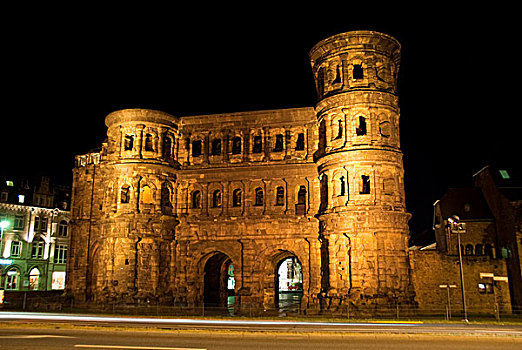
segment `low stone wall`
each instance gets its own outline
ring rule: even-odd
[[[6,310],[23,310],[32,311],[61,310],[65,301],[64,290],[57,290],[55,291],[5,291],[4,303],[2,305],[2,309]]]

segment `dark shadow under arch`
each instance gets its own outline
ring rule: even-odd
[[[234,289],[232,285],[229,290],[229,285],[231,282],[229,278],[229,272],[233,263],[231,259],[225,253],[217,252],[206,261],[204,271],[204,292],[203,299],[205,308],[215,309],[226,308],[230,308],[233,303],[233,298],[228,298],[234,296]]]

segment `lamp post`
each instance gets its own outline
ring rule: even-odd
[[[456,285],[444,284],[446,285],[440,285],[438,286],[442,289],[447,289],[447,303],[448,301],[447,310],[447,320],[450,320],[451,318],[451,307],[450,292],[450,288],[456,288]]]
[[[462,301],[464,318],[463,321],[468,322],[466,302],[465,293],[464,276],[463,267],[462,254],[460,234],[465,232],[463,225],[460,221],[460,218],[456,215],[451,216],[453,217],[448,218],[450,233],[456,233],[458,240],[458,246],[460,269],[461,291],[462,297]]]
[[[0,258],[3,258],[3,239],[4,229],[5,229],[9,226],[9,222],[7,220],[4,220],[0,221]]]

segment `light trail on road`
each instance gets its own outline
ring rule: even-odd
[[[307,326],[367,326],[371,327],[380,326],[386,327],[403,326],[414,326],[424,323],[419,321],[405,322],[371,322],[367,323],[333,322],[318,322],[296,321],[280,321],[260,320],[256,321],[248,320],[220,320],[198,319],[166,318],[126,317],[93,316],[69,314],[54,314],[40,313],[18,312],[0,312],[0,320],[17,320],[21,319],[28,320],[55,321],[106,322],[144,323],[161,324],[159,323],[170,324],[227,325],[266,325]]]

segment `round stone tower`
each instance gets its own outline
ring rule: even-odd
[[[107,138],[101,152],[96,154],[96,162],[78,162],[73,172],[74,203],[72,230],[74,234],[71,244],[71,257],[69,277],[74,283],[67,288],[78,301],[132,303],[167,299],[168,289],[172,287],[169,274],[171,244],[174,236],[174,228],[177,223],[175,215],[175,194],[178,163],[176,158],[179,141],[178,119],[164,112],[142,109],[128,109],[114,112],[106,116]]]
[[[318,95],[316,115],[319,126],[319,145],[315,154],[320,180],[321,202],[319,211],[322,271],[321,295],[323,307],[337,307],[349,301],[352,305],[385,304],[410,301],[407,240],[409,215],[405,209],[404,176],[399,134],[399,110],[397,94],[397,81],[400,59],[400,43],[391,36],[371,31],[354,31],[333,36],[322,41],[312,48],[310,57]]]

